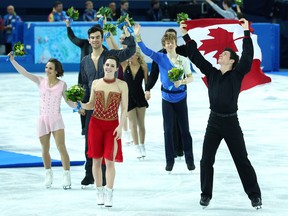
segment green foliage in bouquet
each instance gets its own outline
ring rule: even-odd
[[[70,18],[74,20],[78,20],[79,18],[79,14],[78,10],[75,10],[73,6],[71,7],[67,10],[67,14]]]
[[[125,20],[128,20],[131,26],[134,26],[135,22],[132,17],[131,19],[129,16],[129,14],[125,14],[127,15],[121,16],[120,17],[117,21],[117,25],[120,26],[120,29],[123,30],[123,26],[119,25],[120,24],[127,21]]]
[[[18,43],[14,44],[13,49],[13,54],[16,56],[21,56],[25,55],[24,44],[20,43],[22,42],[16,42]]]
[[[103,31],[106,32],[111,32],[114,36],[117,35],[116,26],[111,23],[106,23],[108,24],[104,24]]]
[[[177,20],[176,20],[179,25],[181,21],[185,21],[188,20],[189,17],[187,13],[180,12],[182,13],[178,13],[177,16]]]
[[[243,6],[243,0],[235,0],[235,3],[240,6]]]
[[[112,10],[108,7],[102,7],[104,6],[100,7],[98,11],[97,12],[96,16],[98,17],[102,17],[105,16],[107,18],[111,18]]]
[[[184,74],[184,70],[182,69],[180,69],[175,67],[173,68],[172,69],[168,71],[168,77],[172,82],[177,81],[181,79],[183,74]]]
[[[71,100],[72,102],[76,102],[84,100],[83,99],[85,94],[85,90],[79,85],[77,84],[70,87],[70,88],[65,91],[65,93],[67,100]]]

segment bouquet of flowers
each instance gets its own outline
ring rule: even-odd
[[[181,21],[185,21],[188,20],[189,17],[187,13],[180,12],[182,13],[178,13],[177,16],[177,20],[176,20],[179,25]]]
[[[236,5],[237,5],[241,7],[243,4],[243,0],[235,0]]]
[[[73,6],[71,7],[67,10],[67,14],[70,18],[70,19],[74,20],[78,20],[79,18],[79,14],[78,10],[75,10]]]
[[[105,35],[107,38],[110,37],[110,33],[111,31],[112,35],[115,35],[113,36],[117,35],[116,26],[111,23],[107,23],[109,24],[104,24],[103,30],[105,33]]]
[[[13,54],[16,56],[21,56],[25,55],[24,44],[20,43],[22,42],[18,42],[14,44],[13,49]]]
[[[130,19],[129,14],[127,14],[125,15],[120,17],[117,21],[117,27],[121,29],[122,31],[125,24],[126,25],[127,23],[128,27],[128,31],[131,33],[133,33],[133,29],[130,27],[132,26],[136,23],[135,22],[131,17]]]
[[[184,73],[184,70],[182,69],[178,69],[180,68],[173,67],[172,69],[168,71],[168,78],[169,78],[171,82],[177,81],[181,79]]]
[[[102,7],[104,6],[100,7],[96,14],[97,17],[103,17],[105,16],[107,18],[111,18],[112,10],[108,7]]]
[[[84,88],[77,84],[70,87],[70,88],[65,91],[65,93],[67,100],[71,100],[73,102],[77,102],[77,108],[73,109],[73,112],[76,112],[81,109],[81,106],[80,101],[82,101],[84,97],[85,93],[85,92]]]

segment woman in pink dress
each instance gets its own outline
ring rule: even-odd
[[[62,96],[68,105],[74,108],[77,106],[75,103],[66,100],[65,91],[67,87],[66,83],[58,78],[63,76],[64,72],[62,65],[57,59],[50,59],[47,63],[45,68],[46,78],[39,76],[34,75],[30,73],[24,68],[16,62],[12,53],[12,52],[8,54],[11,62],[14,67],[18,72],[26,77],[36,83],[39,89],[40,97],[40,115],[38,119],[38,136],[40,140],[42,147],[42,157],[45,169],[46,169],[45,186],[50,189],[53,181],[53,174],[51,168],[51,159],[49,151],[50,147],[50,137],[52,133],[54,138],[60,154],[63,167],[64,170],[63,175],[63,185],[62,185],[64,189],[71,189],[70,165],[70,161],[68,153],[66,149],[65,142],[64,123],[60,111],[60,107]]]
[[[119,59],[115,56],[109,56],[104,59],[104,78],[93,80],[89,102],[85,103],[81,103],[83,109],[90,110],[94,110],[89,124],[88,135],[88,156],[93,159],[93,164],[92,169],[94,178],[96,183],[97,193],[97,205],[105,205],[105,207],[112,207],[112,195],[115,176],[115,162],[123,162],[121,139],[123,124],[127,115],[128,101],[128,87],[125,81],[115,78],[115,74],[119,67]],[[106,186],[105,191],[102,185],[102,178],[101,165],[104,159],[106,166]],[[118,109],[121,104],[121,113],[120,122],[118,119]]]

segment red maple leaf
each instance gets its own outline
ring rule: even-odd
[[[217,62],[218,62],[219,55],[224,51],[224,49],[228,47],[232,49],[236,52],[238,51],[238,50],[234,42],[233,36],[233,32],[229,32],[226,30],[222,28],[218,27],[217,29],[210,29],[209,32],[210,32],[208,35],[214,38],[210,39],[201,40],[202,44],[198,49],[204,51],[204,55],[213,51],[217,51],[214,55],[213,57],[216,58]]]

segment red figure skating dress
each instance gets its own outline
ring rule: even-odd
[[[114,150],[116,151],[115,162],[123,162],[123,156],[122,152],[121,139],[117,140],[117,149],[114,148],[115,133],[113,136],[114,131],[119,124],[118,115],[118,109],[120,104],[121,98],[121,94],[118,92],[109,92],[106,104],[105,103],[104,91],[95,91],[95,103],[94,110],[92,116],[90,120],[88,132],[88,157],[93,158],[104,158],[113,161],[114,159]]]

